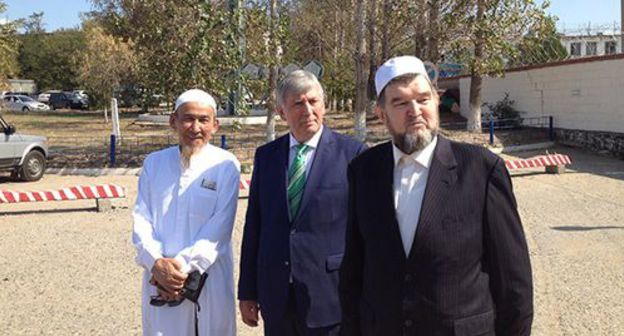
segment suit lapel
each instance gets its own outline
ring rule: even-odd
[[[297,220],[305,210],[308,203],[309,203],[311,196],[318,187],[322,177],[324,167],[328,167],[330,164],[330,155],[334,141],[334,137],[332,132],[328,127],[324,126],[310,169],[309,176],[307,176],[299,211],[294,219]]]
[[[380,232],[387,232],[389,236],[385,241],[389,242],[388,246],[392,249],[392,254],[404,262],[406,258],[401,237],[394,201],[394,190],[393,186],[394,180],[394,162],[392,142],[388,142],[380,146],[386,146],[381,152],[382,157],[378,160],[379,170],[378,178],[371,177],[376,183],[376,190],[378,190],[379,210],[382,214],[381,218],[388,218],[387,222],[381,223],[384,225],[389,225],[389,229]]]
[[[442,217],[444,214],[443,209],[446,203],[447,196],[457,179],[456,160],[451,148],[450,141],[441,136],[438,136],[438,142],[436,146],[429,171],[427,183],[420,214],[419,222],[410,254],[410,260],[419,246],[418,242],[423,240],[428,230],[433,229],[433,226],[441,222]]]
[[[275,148],[275,154],[271,157],[276,160],[276,168],[274,172],[276,179],[270,179],[278,184],[275,189],[277,193],[275,196],[282,206],[282,210],[286,215],[286,219],[288,219],[287,179],[288,162],[289,152],[289,136],[288,134],[278,139],[280,142]]]

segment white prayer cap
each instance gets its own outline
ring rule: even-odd
[[[186,103],[190,102],[194,102],[203,104],[207,105],[211,107],[216,111],[217,107],[216,102],[212,96],[206,92],[202,90],[198,89],[191,89],[182,93],[176,100],[175,105],[174,111],[177,111],[179,107]]]
[[[400,57],[395,57],[388,60],[378,68],[375,77],[375,84],[378,97],[382,91],[390,81],[399,76],[406,74],[419,74],[429,76],[422,61],[416,57],[412,56],[398,56]]]

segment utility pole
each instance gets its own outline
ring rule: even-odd
[[[238,42],[240,62],[236,71],[235,70],[234,79],[236,88],[230,92],[228,102],[227,115],[238,115],[237,107],[242,93],[241,76],[241,70],[245,62],[246,41],[244,34],[244,25],[243,16],[241,10],[241,0],[230,0],[228,4],[232,21],[236,19],[236,30],[238,38]]]
[[[620,3],[621,10],[620,29],[620,42],[621,52],[624,53],[624,0],[621,0],[621,5]]]

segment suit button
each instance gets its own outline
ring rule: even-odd
[[[289,261],[284,261],[284,266],[288,267],[289,265]]]
[[[407,283],[411,282],[413,278],[411,274],[406,274],[404,278],[404,282]]]
[[[404,321],[404,326],[408,328],[412,326],[413,325],[413,321],[409,319],[408,319]]]
[[[294,230],[293,228],[290,232],[290,235],[294,235],[296,232],[295,228]]]

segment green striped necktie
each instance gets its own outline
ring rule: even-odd
[[[288,173],[288,185],[287,190],[289,209],[289,217],[291,221],[293,221],[299,209],[306,181],[306,166],[305,153],[310,147],[304,144],[300,144],[296,146],[296,155],[290,166]]]

